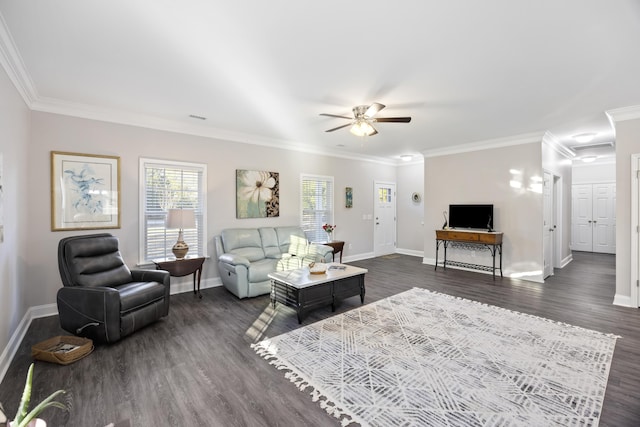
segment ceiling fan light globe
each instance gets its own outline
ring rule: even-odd
[[[582,134],[574,135],[573,138],[576,142],[581,143],[586,143],[590,142],[595,138],[596,134],[594,133],[584,133]]]
[[[374,129],[368,122],[364,121],[358,121],[351,127],[350,132],[355,135],[358,136],[368,136],[372,135],[375,131]]]

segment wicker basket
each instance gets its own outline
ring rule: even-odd
[[[46,340],[32,346],[32,357],[35,359],[63,365],[67,365],[89,355],[94,350],[93,342],[91,339],[72,336],[58,336]]]

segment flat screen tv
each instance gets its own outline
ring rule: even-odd
[[[468,204],[462,205],[458,204],[449,205],[449,227],[460,229],[482,229],[490,231],[493,231],[493,204]]]

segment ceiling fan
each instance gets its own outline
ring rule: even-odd
[[[319,115],[324,116],[347,119],[351,122],[325,131],[326,132],[332,132],[336,130],[351,126],[350,132],[358,136],[371,136],[377,134],[377,130],[373,127],[373,123],[380,123],[384,122],[397,123],[408,123],[411,121],[411,117],[374,117],[378,112],[385,108],[385,105],[378,103],[373,103],[370,105],[364,105],[356,106],[352,109],[354,117],[322,113]]]

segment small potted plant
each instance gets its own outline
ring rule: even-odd
[[[328,241],[331,242],[332,240],[332,233],[337,226],[335,225],[327,224],[325,223],[322,227],[325,232],[326,232],[328,237]]]
[[[56,407],[64,410],[68,410],[66,405],[53,399],[66,392],[63,390],[58,390],[50,395],[29,412],[28,409],[30,403],[31,395],[34,364],[32,363],[28,371],[27,378],[19,407],[15,417],[8,425],[10,427],[37,427],[46,426],[46,422],[38,418],[41,412],[50,407]]]

